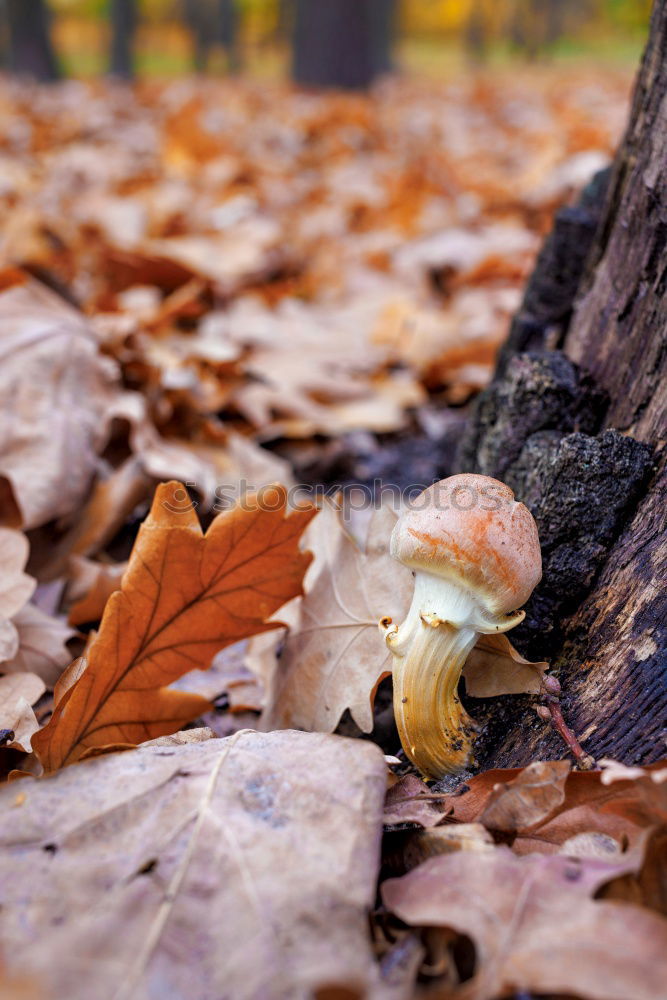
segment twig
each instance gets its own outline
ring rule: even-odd
[[[546,703],[538,706],[536,710],[539,717],[550,723],[563,740],[574,757],[580,770],[592,770],[595,766],[595,759],[584,751],[575,735],[564,720],[560,704],[561,685],[555,676],[547,675],[543,679],[540,693]]]

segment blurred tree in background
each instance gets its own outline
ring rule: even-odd
[[[3,13],[6,20],[6,30],[8,52],[7,61],[10,71],[21,74],[28,74],[41,81],[52,81],[58,78],[59,74],[58,66],[51,39],[50,11],[45,0],[5,0]]]
[[[198,72],[206,72],[212,47],[219,44],[227,53],[229,71],[237,72],[241,65],[238,30],[239,11],[235,0],[185,0],[184,12],[186,22],[192,33],[194,40],[194,63]]]
[[[310,0],[295,0],[292,15],[294,19],[293,40],[293,76],[296,82],[307,85],[334,86],[354,89],[367,87],[379,74],[391,69],[391,54],[395,8],[395,0],[329,0],[325,3],[314,3]]]
[[[138,15],[136,0],[111,0],[110,14],[112,31],[111,54],[110,67],[113,74],[123,78],[131,78],[134,74],[133,47]]]
[[[379,74],[391,68],[393,41],[403,59],[432,50],[434,64],[444,66],[454,50],[464,51],[479,61],[500,57],[540,58],[548,54],[572,51],[595,52],[607,39],[612,50],[643,42],[651,5],[650,0],[0,0],[0,50],[4,49],[3,64],[18,72],[28,72],[41,79],[54,79],[58,68],[50,42],[50,14],[57,51],[68,70],[76,75],[103,71],[108,65],[116,76],[131,77],[136,56],[140,72],[178,73],[194,66],[199,71],[222,68],[235,73],[245,62],[253,72],[282,72],[290,54],[294,78],[302,84],[365,87]]]

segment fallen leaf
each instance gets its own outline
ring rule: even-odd
[[[32,604],[28,603],[15,615],[12,621],[18,635],[19,645],[16,655],[0,665],[0,670],[7,674],[19,672],[25,672],[35,674],[42,678],[48,688],[52,688],[71,659],[71,654],[66,644],[75,634],[74,630],[58,618],[48,615]]]
[[[658,762],[651,767],[630,767],[621,763],[608,758],[603,758],[598,762],[602,770],[600,780],[602,785],[607,786],[619,781],[631,781],[641,779],[646,779],[656,784],[667,782],[667,767]]]
[[[490,635],[479,635],[475,646],[469,655],[463,669],[466,691],[469,696],[477,698],[488,698],[500,695],[525,693],[536,694],[540,691],[543,676],[548,667],[548,662],[532,662],[523,658],[513,646],[505,634]]]
[[[27,277],[24,281],[0,291],[0,410],[6,415],[0,434],[0,474],[9,482],[25,528],[33,528],[55,518],[69,516],[83,503],[98,466],[98,454],[106,440],[109,406],[117,391],[118,369],[113,361],[100,355],[96,339],[83,316],[40,283]]]
[[[78,512],[74,525],[58,545],[58,551],[64,557],[71,555],[87,556],[95,554],[110,541],[139,503],[150,496],[152,480],[144,471],[141,459],[136,456],[131,456],[108,476],[99,478],[85,506]],[[58,572],[62,567],[53,557],[48,565],[51,573]]]
[[[0,729],[13,731],[15,737],[6,746],[31,753],[31,739],[40,727],[31,706],[39,699],[46,689],[43,680],[35,674],[27,673],[0,676]]]
[[[80,625],[100,621],[108,599],[113,592],[119,589],[124,574],[127,568],[127,563],[115,564],[98,563],[81,556],[71,556],[69,560],[69,582],[66,596],[69,606],[68,621],[73,625]]]
[[[518,859],[508,848],[498,847],[492,852],[474,853],[460,852],[430,859],[403,877],[385,882],[381,890],[385,905],[409,926],[450,928],[471,938],[476,950],[475,975],[449,996],[477,1000],[520,993],[574,995],[591,1000],[652,1000],[661,995],[667,976],[667,920],[643,908],[627,904],[593,901],[591,897],[599,888],[633,866],[623,858],[606,861],[532,855]]]
[[[411,823],[428,829],[441,823],[452,808],[443,804],[444,796],[431,792],[428,786],[419,778],[414,775],[406,775],[394,784],[387,792],[383,822],[387,826]]]
[[[373,727],[372,705],[374,693],[380,678],[391,671],[391,658],[379,635],[378,622],[385,614],[400,619],[410,602],[413,582],[411,571],[388,557],[389,538],[397,514],[387,506],[375,512],[369,531],[366,553],[362,553],[343,527],[339,512],[328,504],[322,508],[305,535],[305,543],[314,552],[314,559],[305,580],[305,598],[283,610],[282,618],[289,628],[274,674],[268,685],[267,706],[263,722],[266,728],[296,728],[329,732],[335,729],[345,709],[349,709],[356,724],[366,733]]]
[[[641,775],[603,784],[604,771],[570,771],[565,778],[563,799],[541,819],[519,829],[513,843],[513,850],[520,854],[535,852],[554,853],[570,839],[582,833],[607,835],[624,845],[633,846],[647,829],[667,825],[667,782],[655,781],[654,776],[665,770],[663,762],[641,770]],[[548,797],[544,803],[545,786],[539,781],[534,782],[529,773],[527,779],[519,780],[527,769],[491,770],[466,780],[461,793],[448,795],[444,801],[457,822],[469,823],[479,821],[495,795],[504,798],[501,792],[517,783],[524,801],[518,808],[528,817],[554,802],[560,796],[561,776],[549,787],[552,773],[548,764],[546,769]],[[537,800],[534,806],[530,800],[534,792]],[[552,762],[562,768],[566,762]]]
[[[392,659],[379,639],[377,625],[382,616],[401,621],[409,606],[413,588],[413,573],[389,556],[389,541],[398,513],[387,505],[374,512],[369,525],[365,553],[344,529],[340,515],[332,505],[325,505],[304,536],[315,557],[305,581],[306,596],[282,609],[281,616],[289,628],[286,636],[278,632],[274,638],[273,649],[280,643],[280,654],[276,662],[269,636],[262,636],[252,642],[246,665],[257,673],[269,692],[263,723],[266,728],[295,728],[333,732],[347,707],[357,725],[366,733],[372,729],[372,701],[378,682],[391,671]],[[492,697],[502,693],[538,692],[546,663],[531,663],[523,659],[504,636],[480,636],[463,670],[468,693],[476,697]]]
[[[22,781],[0,790],[0,808],[12,817],[0,831],[0,869],[6,908],[0,940],[10,973],[29,971],[50,996],[89,1000],[93,981],[96,1000],[162,995],[202,1000],[220,997],[306,1000],[325,984],[372,995],[377,976],[367,928],[367,913],[375,899],[386,767],[380,750],[370,743],[317,734],[286,732],[264,734],[244,731],[231,738],[181,746],[149,746],[115,756],[98,758],[39,782]],[[11,810],[18,788],[26,795],[21,807]]]
[[[37,582],[23,572],[29,554],[29,544],[27,539],[21,532],[6,528],[0,527],[0,663],[11,660],[16,656],[19,646],[18,630],[11,620],[24,606],[34,591]]]
[[[629,902],[645,906],[667,917],[667,826],[648,828],[632,849],[635,855],[640,858],[640,863],[635,871],[620,876],[605,886],[601,893],[601,898]],[[618,853],[622,853],[622,846],[615,841],[611,842],[617,844]],[[600,838],[602,834],[588,835]],[[566,853],[564,845],[560,852]],[[572,840],[566,844],[572,845]]]
[[[165,687],[192,667],[205,667],[219,649],[249,635],[276,627],[269,617],[283,604],[301,591],[301,578],[311,558],[298,550],[299,537],[315,510],[300,510],[286,517],[286,492],[278,486],[263,491],[263,508],[250,498],[216,517],[204,535],[184,487],[175,482],[157,488],[150,515],[141,527],[121,588],[109,597],[98,634],[88,651],[85,670],[56,706],[51,720],[35,739],[35,748],[47,772],[75,761],[91,748],[114,744],[134,744],[176,731],[208,708],[208,700]]]
[[[548,817],[565,800],[565,784],[571,768],[569,761],[551,761],[549,762],[535,762],[524,768],[516,778],[509,782],[495,785],[480,816],[480,822],[489,829],[510,833],[514,833],[532,826]]]
[[[147,741],[140,745],[143,748],[154,746],[156,747],[161,746],[169,747],[186,745],[205,742],[210,739],[216,739],[216,734],[208,727],[201,727],[192,729],[183,730],[173,734],[159,737],[153,740]]]

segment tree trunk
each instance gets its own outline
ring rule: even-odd
[[[293,77],[297,83],[310,86],[327,86],[354,89],[363,89],[369,86],[376,76],[391,66],[391,37],[393,32],[394,8],[393,0],[329,0],[325,3],[315,3],[310,0],[296,0],[293,43]]]
[[[598,177],[577,206],[561,211],[532,278],[490,387],[479,398],[460,453],[460,468],[503,478],[535,513],[543,551],[544,577],[529,604],[526,621],[512,634],[516,646],[527,654],[548,659],[561,681],[565,716],[594,757],[612,756],[632,764],[664,757],[663,729],[667,712],[667,600],[663,591],[667,572],[667,306],[667,2],[660,0],[654,6],[650,36],[637,80],[628,128],[607,180]],[[516,765],[564,754],[556,738],[535,716],[528,699],[503,698],[493,705],[475,701],[469,707],[488,728],[480,743],[480,764]]]
[[[112,74],[123,79],[131,79],[134,75],[134,64],[133,51],[134,37],[137,25],[137,9],[136,0],[111,0],[111,22],[112,28],[111,61],[110,69]]]
[[[379,75],[393,71],[392,53],[396,31],[397,9],[396,0],[371,0],[371,41],[373,48],[372,58],[374,75]]]
[[[9,35],[7,13],[7,5],[6,0],[0,0],[0,71],[4,71],[9,69]]]
[[[229,71],[233,73],[239,72],[242,67],[242,58],[239,35],[239,12],[235,0],[218,0],[218,18],[217,33],[220,43],[226,51],[228,61]]]
[[[184,11],[185,22],[191,34],[193,43],[193,63],[197,72],[204,72],[208,58],[208,50],[210,42],[207,31],[204,26],[204,20],[203,5],[207,0],[185,0]]]
[[[11,71],[21,74],[28,74],[41,81],[48,82],[55,80],[60,76],[50,36],[50,15],[45,0],[6,0],[9,31],[9,64]]]

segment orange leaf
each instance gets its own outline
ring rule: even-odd
[[[298,550],[299,537],[316,509],[302,509],[286,517],[286,495],[282,486],[264,489],[262,508],[246,501],[216,517],[204,535],[192,506],[179,500],[187,495],[179,482],[158,486],[150,514],[140,529],[121,588],[109,597],[98,633],[87,654],[87,667],[59,700],[49,724],[35,736],[34,746],[47,772],[78,760],[92,747],[139,742],[174,732],[210,706],[206,698],[165,687],[193,668],[207,668],[214,654],[227,645],[277,626],[269,618],[284,603],[301,592],[301,581],[311,556]]]

